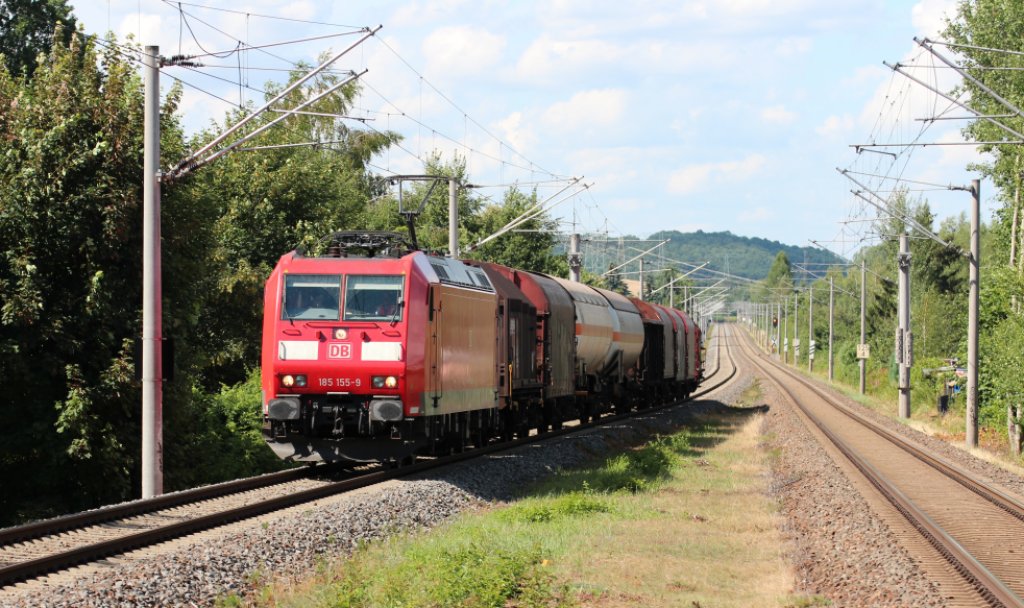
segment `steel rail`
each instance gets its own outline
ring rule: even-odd
[[[831,404],[840,412],[857,422],[869,428],[899,448],[938,471],[977,495],[1003,510],[1014,518],[1024,522],[1024,503],[999,489],[983,482],[972,478],[952,465],[920,449],[893,431],[877,425],[861,416],[839,401],[792,370],[777,365],[776,368],[801,382],[810,390]]]
[[[0,588],[89,562],[178,538],[227,524],[394,479],[413,475],[437,468],[569,434],[587,430],[682,404],[686,400],[678,400],[666,404],[603,417],[594,421],[473,449],[441,458],[426,460],[401,468],[374,472],[350,479],[187,520],[118,538],[99,542],[27,561],[0,567]],[[690,399],[705,394],[725,384],[736,375],[736,365],[724,381],[691,395]],[[199,489],[138,502],[146,504],[191,493],[195,495],[210,488]],[[50,521],[52,525],[69,523],[79,516],[74,515]],[[55,531],[65,530],[73,526],[66,525],[62,527],[55,527]],[[134,503],[109,509],[130,508]],[[241,480],[221,486],[249,481]],[[180,500],[175,504],[182,504],[188,500]],[[109,521],[110,516],[98,521]],[[79,514],[84,518],[91,513]],[[39,522],[40,526],[49,522]]]
[[[312,467],[302,467],[273,473],[215,484],[168,494],[152,498],[133,501],[78,513],[55,517],[18,526],[0,529],[0,545],[8,545],[35,539],[65,531],[103,523],[121,518],[144,514],[176,506],[220,497],[288,482],[310,475]]]
[[[1024,601],[1010,589],[939,525],[920,509],[879,471],[862,457],[804,406],[782,382],[767,373],[767,363],[758,355],[751,359],[792,402],[864,476],[879,492],[966,581],[993,607],[1011,608],[1024,606]],[[786,374],[805,386],[809,384],[805,379]],[[744,340],[744,349],[749,350],[749,344]],[[773,369],[781,369],[773,365]]]

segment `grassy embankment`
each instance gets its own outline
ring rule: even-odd
[[[364,546],[348,559],[321,564],[314,578],[295,584],[269,581],[255,601],[260,606],[318,607],[451,606],[465,607],[646,606],[807,606],[816,600],[792,595],[792,573],[784,558],[775,505],[767,493],[769,455],[759,447],[760,416],[754,408],[735,408],[695,420],[690,428],[634,448],[582,470],[565,471],[527,491],[519,501],[464,515],[441,529]],[[760,393],[755,386],[744,396],[746,404],[756,403]],[[238,597],[227,597],[220,603],[227,606],[242,604]]]

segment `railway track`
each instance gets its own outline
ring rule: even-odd
[[[362,471],[350,478],[338,481],[318,479],[304,468],[187,491],[6,529],[0,531],[0,588],[95,561],[279,510],[492,453],[622,420],[633,415],[643,414],[682,403],[676,402],[635,412],[604,417],[597,421],[537,435],[435,459],[426,459],[401,469]],[[736,375],[736,366],[726,348],[730,367],[722,368],[722,336],[715,334],[715,368],[707,376],[715,381],[692,395],[691,399],[709,394],[729,382]]]
[[[713,370],[705,376],[703,384],[700,390],[691,395],[691,399],[706,396],[730,382],[736,375],[738,371],[732,351],[726,341],[736,332],[731,326],[719,323],[714,334],[715,366]],[[725,344],[726,357],[728,361],[728,367],[723,371],[722,364],[722,356],[723,344]],[[709,384],[713,379],[713,383]]]
[[[1024,538],[1024,501],[974,478],[971,474],[923,449],[908,439],[862,416],[802,376],[752,350],[749,340],[743,338],[743,352],[797,408],[812,429],[817,429],[901,517],[917,537],[907,548],[922,558],[922,563],[955,604],[1012,607],[1024,606],[1024,551],[1020,547],[1020,539]]]

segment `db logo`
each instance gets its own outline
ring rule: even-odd
[[[328,345],[328,352],[327,354],[328,358],[337,359],[347,359],[351,358],[351,344],[343,343],[332,343]]]

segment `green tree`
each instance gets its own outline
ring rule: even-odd
[[[6,488],[0,501],[4,522],[126,498],[138,432],[134,408],[138,393],[132,375],[130,339],[138,333],[140,257],[124,253],[140,251],[142,91],[134,67],[110,50],[101,54],[77,37],[65,46],[58,27],[55,44],[31,80],[13,79],[5,68],[0,68],[0,154],[5,160],[0,165],[0,295],[0,380],[10,403],[18,404],[0,411],[0,481]],[[173,95],[165,112],[173,111]]]
[[[794,284],[790,263],[785,251],[779,251],[776,256],[770,269],[763,282],[764,298],[767,301],[778,301],[785,300],[792,291]]]
[[[198,358],[195,371],[206,389],[215,390],[222,384],[231,385],[245,379],[246,367],[259,360],[263,284],[280,256],[298,247],[314,250],[319,239],[334,231],[359,227],[363,220],[365,201],[372,196],[374,185],[367,177],[365,166],[371,156],[398,139],[393,133],[372,133],[351,129],[329,117],[305,115],[290,118],[283,126],[264,132],[253,145],[272,145],[324,141],[336,142],[315,147],[298,147],[231,153],[168,188],[169,193],[191,201],[185,205],[203,207],[199,217],[206,218],[204,226],[190,225],[179,236],[189,239],[209,238],[210,244],[197,244],[195,255],[188,256],[196,265],[189,285],[180,288],[195,291],[192,310],[184,311],[180,319],[190,326],[178,328],[179,334],[188,333]],[[317,103],[316,111],[345,115],[359,91],[352,85]],[[313,95],[334,85],[339,77],[328,73],[312,84],[313,91],[296,90],[281,104],[295,107],[305,95]],[[247,114],[248,110],[232,112],[224,123],[226,129]],[[214,137],[214,132],[203,132],[191,145],[195,149]],[[277,95],[286,85],[268,83],[267,99]],[[292,83],[305,72],[297,71],[290,76]]]
[[[622,277],[618,272],[612,272],[601,277],[601,283],[598,283],[596,286],[628,296],[632,295],[638,297],[643,297],[637,294],[631,294],[629,289]],[[612,268],[610,265],[609,270]]]
[[[568,272],[567,260],[556,252],[557,240],[557,224],[543,213],[517,226],[516,230],[504,234],[469,253],[471,258],[499,263],[513,268],[562,276]],[[500,204],[485,205],[480,211],[477,230],[471,239],[480,240],[493,234],[538,204],[537,192],[533,191],[528,195],[513,187],[507,190]]]
[[[17,407],[0,411],[1,524],[95,506],[138,495],[139,391],[133,376],[133,340],[140,332],[141,273],[142,86],[135,67],[114,51],[99,52],[77,35],[64,45],[58,28],[54,45],[31,79],[17,78],[0,66],[0,205],[0,381]],[[165,487],[170,490],[276,467],[252,429],[259,421],[259,401],[251,370],[258,360],[263,282],[278,257],[298,244],[312,243],[329,230],[357,226],[374,185],[364,168],[367,159],[396,138],[391,134],[363,133],[312,117],[292,117],[286,127],[269,131],[260,143],[300,143],[320,136],[340,143],[322,147],[233,154],[163,189],[164,334],[177,338],[177,379],[164,387]],[[173,86],[161,112],[163,167],[171,166],[185,156],[186,144],[175,111],[182,90]],[[342,114],[357,92],[349,88],[317,109]],[[193,149],[212,136],[206,132],[188,146]],[[315,86],[330,87],[330,76]]]
[[[67,47],[71,38],[75,33],[76,21],[66,0],[0,0],[0,53],[9,73],[14,76],[32,77],[37,65],[37,58],[48,53],[56,35],[62,45]]]

